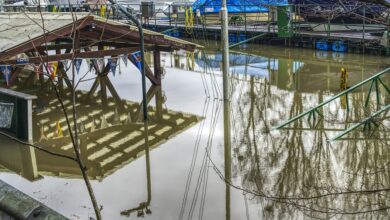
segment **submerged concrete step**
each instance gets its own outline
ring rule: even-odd
[[[32,198],[6,183],[0,180],[0,213],[4,212],[0,217],[5,216],[11,217],[10,220],[14,219],[29,220],[65,220],[69,218],[67,218]]]

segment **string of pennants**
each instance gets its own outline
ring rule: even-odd
[[[115,76],[118,63],[118,59],[109,57],[110,58],[93,58],[85,59],[90,70],[93,68],[92,62],[94,60],[96,60],[99,68],[103,68],[105,64],[106,59],[109,66],[110,70],[113,74]],[[137,67],[140,71],[142,67],[141,62],[141,53],[142,52],[138,51],[130,54],[126,54],[119,56],[122,60],[126,67],[128,66],[128,56],[132,59],[136,67]],[[48,70],[48,73],[53,80],[57,75],[58,70],[59,62],[63,62],[64,66],[69,66],[69,60],[64,61],[57,61],[49,62],[47,66]],[[9,85],[12,71],[13,69],[13,65],[0,65],[0,70],[2,74],[2,79],[6,82],[7,86]],[[77,58],[73,60],[75,69],[77,74],[79,74],[84,59]],[[34,71],[37,75],[37,79],[43,73],[42,64],[38,65],[32,64]],[[24,57],[20,58],[17,58],[16,64],[19,65],[25,64],[29,64],[29,60],[28,57]]]

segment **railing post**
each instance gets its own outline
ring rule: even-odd
[[[168,10],[169,22],[169,26],[171,29],[171,6],[173,5],[168,5]]]
[[[244,6],[244,15],[245,29],[245,34],[247,34],[247,18],[246,7],[246,3]]]
[[[366,8],[364,4],[363,9],[363,54],[365,54],[365,28],[366,12]]]

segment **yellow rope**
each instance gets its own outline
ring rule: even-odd
[[[106,7],[105,5],[101,5],[100,11],[100,15],[101,17],[105,17]]]
[[[191,7],[186,7],[185,10],[185,25],[187,33],[191,34],[193,30],[194,22],[194,17],[192,7],[190,6]]]

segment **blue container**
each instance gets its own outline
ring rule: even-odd
[[[316,49],[321,50],[327,51],[331,49],[331,45],[327,42],[325,41],[317,41],[316,44]]]
[[[229,34],[229,43],[237,43],[237,35],[235,34]]]
[[[336,41],[334,42],[333,42],[332,46],[332,50],[336,52],[346,52],[347,50],[347,45],[342,41]]]

